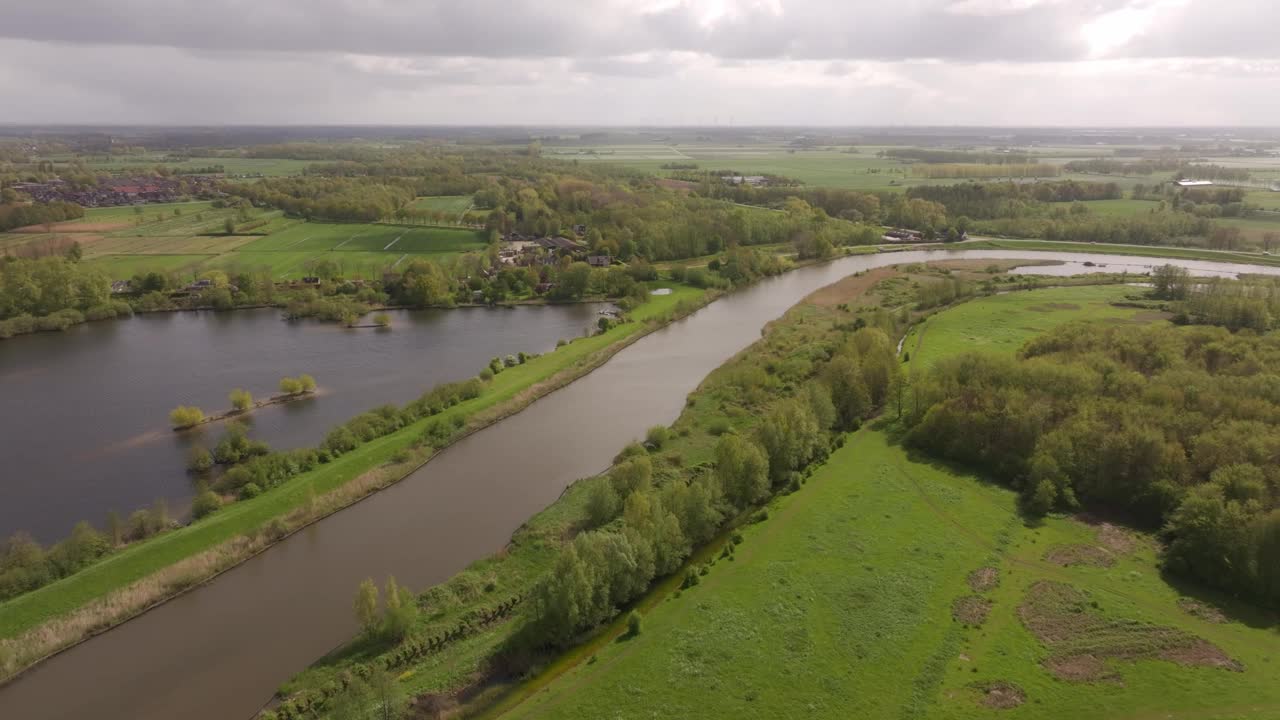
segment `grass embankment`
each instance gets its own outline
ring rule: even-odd
[[[719,558],[701,584],[666,598],[645,615],[640,636],[601,645],[589,661],[567,672],[502,717],[511,718],[679,717],[948,717],[993,717],[996,704],[1020,705],[1006,716],[1082,718],[1177,717],[1275,717],[1280,711],[1280,669],[1276,669],[1274,630],[1255,626],[1257,617],[1227,613],[1223,622],[1188,603],[1158,575],[1155,546],[1145,537],[1058,517],[1029,528],[1017,514],[1015,494],[942,466],[914,461],[881,432],[862,431],[828,460],[799,492],[775,500],[768,521],[747,527],[733,562]],[[1042,643],[1019,618],[1019,608],[1037,609],[1047,587],[1042,581],[1065,584],[1087,594],[1079,617],[1100,616],[1105,622],[1062,626],[1071,641],[1104,659],[1107,682],[1079,682],[1058,678],[1040,662],[1061,652]],[[1142,641],[1155,629],[1202,638],[1244,668],[1244,672],[1163,659]],[[1060,565],[1045,559],[1054,549],[1100,546],[1111,565]]]
[[[251,500],[239,501],[196,523],[135,544],[67,578],[0,604],[0,677],[7,678],[41,658],[117,624],[191,586],[230,568],[279,539],[279,533],[263,533],[274,520],[293,517],[289,532],[308,524],[408,475],[428,458],[420,457],[384,468],[397,453],[411,448],[429,422],[464,419],[467,429],[477,429],[519,410],[531,402],[599,366],[613,354],[682,311],[698,306],[710,296],[702,290],[659,282],[674,289],[670,295],[655,296],[631,313],[631,320],[598,335],[581,339],[498,374],[478,397],[368,443],[311,472],[297,476]]]
[[[981,238],[950,246],[961,249],[995,249],[1048,251],[1155,257],[1275,266],[1280,266],[1280,257],[1258,253],[1219,251],[1199,248],[1093,243],[1042,240]]]

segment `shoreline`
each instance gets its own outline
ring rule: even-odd
[[[157,577],[182,565],[208,559],[216,563],[204,572],[174,590],[160,590],[131,607],[121,609],[105,621],[89,622],[69,640],[47,638],[37,658],[20,662],[12,670],[4,669],[0,682],[1,689],[63,652],[139,617],[169,601],[208,583],[296,533],[405,479],[430,462],[437,454],[463,439],[518,413],[536,401],[589,374],[627,347],[654,332],[697,311],[722,296],[723,292],[708,290],[683,314],[673,308],[670,316],[661,321],[643,320],[631,333],[591,352],[567,367],[515,391],[512,396],[490,406],[478,408],[467,418],[465,429],[443,446],[399,466],[387,478],[373,479],[363,487],[356,487],[351,497],[343,497],[362,480],[386,467],[385,462],[364,468],[314,499],[318,507],[328,498],[332,504],[279,536],[255,545],[245,545],[240,536],[235,536],[161,567],[140,578],[88,601],[63,614],[22,630],[16,635],[0,639],[0,651],[18,651],[40,641],[40,636],[49,634],[55,625],[74,624],[76,617],[94,613],[102,605],[112,606],[116,595],[126,595],[137,586],[156,581]],[[412,440],[426,423],[441,416],[419,421],[365,445],[370,456],[375,443],[382,449],[396,441]],[[305,509],[296,507],[286,512],[276,514],[257,528],[259,532],[270,523]],[[40,592],[41,588],[11,600],[20,600]],[[277,490],[290,486],[287,482]]]
[[[250,415],[258,409],[305,399],[316,398],[325,393],[321,387],[314,390],[304,391],[292,394],[283,393],[271,396],[264,400],[255,400],[251,407],[242,410],[232,409],[205,416],[198,422],[188,425],[170,427],[173,432],[182,433],[205,425]]]

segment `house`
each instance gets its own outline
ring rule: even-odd
[[[882,239],[887,242],[897,243],[906,242],[920,242],[924,241],[924,237],[922,233],[918,231],[906,229],[892,229],[887,231],[883,234]]]
[[[112,294],[123,294],[131,292],[131,280],[116,280],[111,282],[110,286]]]
[[[537,238],[534,242],[539,246],[549,250],[565,252],[574,252],[582,249],[578,243],[562,236],[556,236],[554,237],[543,237]]]
[[[767,185],[767,180],[764,176],[758,175],[745,176],[739,175],[732,175],[730,176],[723,176],[720,178],[723,182],[734,185],[741,185],[745,184],[754,187],[762,187]]]
[[[1213,185],[1213,181],[1209,180],[1202,180],[1184,179],[1176,181],[1177,186],[1186,187],[1206,186]]]
[[[592,255],[587,257],[586,260],[589,265],[593,267],[600,267],[604,268],[611,265],[612,259],[610,255],[604,254],[606,255]]]

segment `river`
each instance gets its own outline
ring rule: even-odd
[[[224,423],[215,423],[177,434],[168,429],[167,413],[178,404],[196,405],[211,413],[229,408],[228,392],[240,386],[261,399],[275,393],[280,377],[309,373],[319,382],[319,396],[263,408],[246,416],[252,436],[280,449],[317,445],[331,427],[385,402],[401,404],[440,382],[465,379],[476,374],[496,355],[553,350],[558,339],[576,337],[596,322],[599,304],[390,312],[392,329],[351,329],[312,321],[284,322],[276,309],[146,314],[123,320],[88,323],[61,333],[43,333],[0,342],[0,456],[6,462],[0,478],[0,538],[22,528],[46,544],[65,536],[77,521],[88,520],[101,528],[108,509],[124,515],[164,497],[176,513],[190,501],[194,483],[185,471],[188,449],[197,443],[211,449],[224,432]]]
[[[758,337],[762,326],[813,291],[854,272],[894,264],[946,259],[1051,259],[1131,266],[1174,263],[1194,271],[1280,273],[1280,268],[1225,267],[1209,263],[1062,253],[969,250],[950,252],[917,251],[849,257],[768,279],[721,299],[689,317],[642,338],[594,372],[511,417],[455,444],[402,482],[316,524],[201,587],[54,658],[0,690],[0,717],[32,720],[89,717],[113,720],[246,718],[256,712],[282,682],[357,632],[351,604],[356,585],[367,576],[381,580],[390,574],[417,591],[444,580],[474,561],[501,549],[517,526],[553,501],[569,483],[604,469],[619,449],[650,426],[675,420],[688,393],[712,370]],[[1061,266],[1037,266],[1020,272],[1061,275]]]

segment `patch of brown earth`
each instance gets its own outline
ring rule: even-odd
[[[985,592],[995,588],[999,582],[999,572],[996,568],[990,567],[984,567],[973,571],[967,576],[968,583],[972,590],[976,592]]]
[[[955,271],[965,271],[985,273],[992,268],[1001,274],[1013,268],[1018,267],[1057,265],[1064,265],[1061,260],[1021,260],[999,259],[990,260],[974,259],[957,260],[933,261],[926,264],[929,268],[947,269]]]
[[[1093,655],[1052,656],[1043,663],[1052,674],[1060,679],[1072,682],[1100,682],[1104,681],[1121,682],[1121,677],[1116,673],[1108,668],[1103,661]]]
[[[852,301],[866,294],[874,285],[883,280],[897,275],[899,271],[892,267],[883,267],[848,276],[809,295],[805,300],[814,305],[829,307]]]
[[[952,614],[955,620],[969,626],[980,626],[985,620],[992,606],[991,601],[978,596],[965,596],[956,599],[953,603]]]
[[[1062,566],[1068,566],[1083,565],[1099,567],[1111,567],[1115,562],[1115,557],[1106,549],[1098,546],[1078,544],[1058,546],[1049,549],[1044,556],[1045,561]]]
[[[1206,641],[1201,640],[1192,645],[1165,649],[1159,655],[1160,659],[1187,666],[1196,666],[1215,667],[1241,673],[1244,669],[1242,664],[1226,655],[1221,649]]]
[[[1022,705],[1026,700],[1026,693],[1018,686],[1012,683],[1004,681],[995,681],[986,683],[980,683],[972,685],[981,695],[979,702],[984,707],[1000,710],[1011,709]]]
[[[1054,675],[1067,681],[1090,682],[1119,679],[1115,672],[1108,668],[1106,660],[1160,659],[1181,664],[1240,671],[1244,668],[1214,645],[1196,636],[1181,630],[1133,620],[1108,618],[1086,594],[1066,583],[1041,580],[1031,586],[1017,612],[1023,624],[1051,653],[1043,664]]]
[[[1080,513],[1075,516],[1076,520],[1095,528],[1098,543],[1107,550],[1118,555],[1125,555],[1133,552],[1138,543],[1138,538],[1131,532],[1122,527],[1106,521],[1088,513]]]
[[[1185,597],[1179,599],[1177,603],[1179,608],[1188,614],[1211,623],[1219,624],[1227,622],[1227,619],[1223,613],[1215,607],[1194,599]]]

